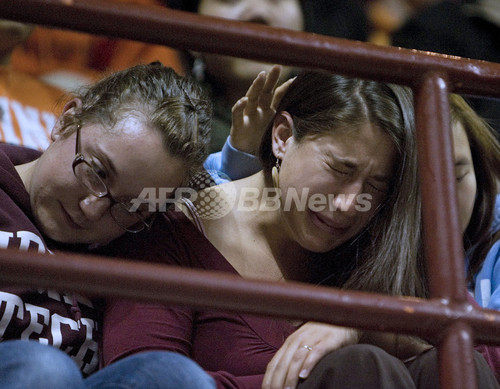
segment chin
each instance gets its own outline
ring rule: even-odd
[[[69,230],[63,231],[58,230],[60,231],[49,231],[44,233],[47,237],[55,242],[66,244],[73,244],[86,243],[84,242],[80,242],[81,236],[80,238],[76,232],[72,234]]]
[[[311,252],[316,253],[326,253],[340,246],[344,242],[333,242],[330,240],[320,239],[316,236],[312,237],[309,237],[302,246],[305,249]]]

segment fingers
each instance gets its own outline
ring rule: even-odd
[[[280,349],[268,365],[261,389],[271,389],[296,388],[300,378],[306,378],[311,370],[321,357],[321,354],[314,352],[314,346],[311,346],[294,342],[286,347]]]
[[[304,324],[288,337],[285,342],[268,365],[265,374],[262,389],[272,389],[295,388],[300,380],[308,377],[312,369],[325,355],[346,345],[356,343],[359,339],[359,331],[348,328],[339,327],[321,323],[309,322]]]
[[[247,92],[245,96],[248,98],[247,109],[252,112],[256,110],[258,105],[260,96],[266,81],[266,72],[262,70],[257,76],[252,83]]]
[[[277,85],[277,84],[279,80],[282,68],[280,65],[274,65],[269,72],[268,76],[267,76],[263,91],[267,93],[272,93]]]
[[[304,360],[298,371],[297,377],[300,379],[306,379],[309,375],[311,371],[314,367],[320,360],[325,354],[325,352],[320,343],[310,347],[311,349]]]
[[[244,126],[245,110],[248,103],[248,96],[247,98],[246,96],[241,98],[233,105],[232,110],[232,127],[237,129],[241,129]]]
[[[259,98],[259,102],[260,106],[267,109],[272,108],[272,103],[274,99],[273,95],[280,77],[281,71],[281,65],[274,65],[269,72],[266,78]]]
[[[285,343],[278,351],[270,362],[267,367],[262,386],[262,389],[280,389],[285,388],[284,384],[286,379],[291,362],[292,356],[296,349],[297,348],[292,345]]]
[[[295,77],[288,80],[278,87],[276,89],[273,96],[271,107],[274,110],[276,110],[283,97],[287,91],[289,87],[295,79],[297,77]]]
[[[273,95],[280,77],[282,67],[279,65],[274,65],[267,75],[265,71],[259,73],[252,83],[245,96],[247,96],[249,101],[247,107],[248,111],[252,112],[258,108],[258,107],[265,110],[272,109],[271,105],[274,99]]]
[[[298,384],[299,380],[303,374],[306,378],[309,373],[306,367],[310,366],[310,360],[314,361],[319,359],[318,357],[311,359],[311,355],[314,355],[314,346],[310,346],[304,344],[297,348],[295,352],[292,356],[290,363],[289,368],[283,382],[283,388],[295,388]]]
[[[232,125],[230,133],[232,146],[241,151],[253,154],[257,152],[262,135],[271,121],[275,112],[270,105],[274,99],[274,94],[281,72],[281,65],[276,65],[271,68],[269,72],[263,71],[259,73],[252,83],[244,97],[239,100],[233,105],[232,112]]]

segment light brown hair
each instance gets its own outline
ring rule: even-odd
[[[76,127],[75,123],[100,124],[107,129],[111,129],[119,122],[128,116],[133,115],[141,119],[145,126],[159,132],[162,138],[164,149],[173,156],[183,160],[190,176],[199,170],[207,156],[210,134],[212,107],[209,99],[195,81],[178,75],[173,69],[164,66],[158,62],[145,65],[139,65],[114,73],[94,84],[80,89],[73,94],[82,101],[81,110],[74,115],[64,115],[63,120],[64,135],[70,135]]]

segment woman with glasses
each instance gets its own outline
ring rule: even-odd
[[[51,134],[52,142],[46,151],[26,164],[27,150],[10,145],[0,145],[0,248],[32,250],[42,253],[55,253],[58,249],[73,250],[87,250],[93,246],[105,244],[128,231],[135,233],[150,227],[156,210],[200,169],[207,155],[211,109],[210,103],[197,85],[158,63],[134,67],[114,74],[79,92],[65,106]],[[98,369],[102,306],[86,296],[49,290],[2,286],[0,293],[0,387],[5,388],[80,388],[87,384],[82,378],[91,375]],[[166,353],[147,353],[131,357],[130,364],[109,374],[122,375],[142,387],[150,387],[148,371],[156,365],[164,367],[163,388],[179,389],[184,387],[213,388],[211,380],[193,361],[179,355]],[[162,195],[155,198],[140,198],[145,188],[160,188]],[[108,369],[101,372],[106,377]]]

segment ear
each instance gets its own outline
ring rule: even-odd
[[[52,141],[58,140],[63,133],[63,124],[65,115],[73,115],[81,111],[82,101],[78,98],[74,98],[65,104],[61,114],[57,120],[51,132],[51,137]]]
[[[272,148],[274,156],[278,158],[282,159],[284,154],[286,153],[286,149],[293,140],[293,120],[291,116],[288,112],[284,111],[276,114],[273,122],[272,135]]]

